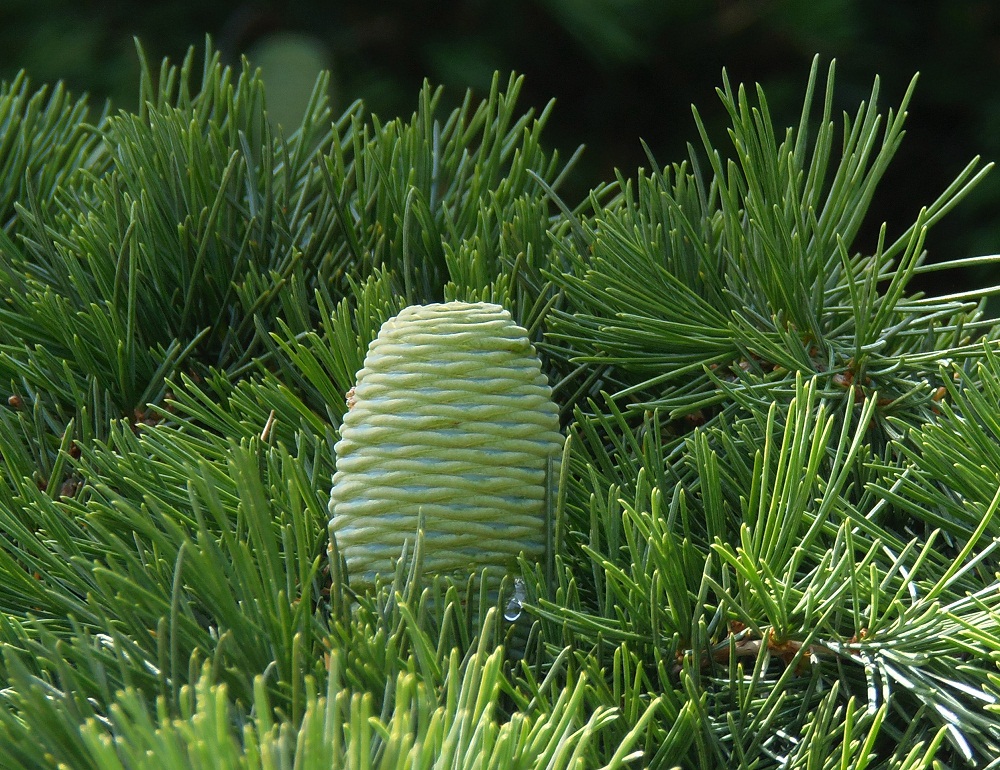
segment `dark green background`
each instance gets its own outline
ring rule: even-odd
[[[312,63],[321,61],[334,72],[334,104],[338,112],[359,96],[380,116],[410,115],[422,78],[447,86],[456,99],[467,85],[484,93],[495,69],[526,74],[525,104],[541,107],[553,96],[558,103],[548,131],[549,143],[568,153],[582,142],[588,149],[565,195],[572,202],[619,167],[629,176],[646,161],[638,139],[647,141],[660,164],[685,159],[687,141],[698,141],[689,106],[696,102],[720,145],[726,120],[713,93],[724,65],[734,80],[763,83],[777,121],[795,122],[810,61],[815,53],[838,59],[837,106],[853,111],[868,94],[875,74],[882,76],[884,107],[897,103],[914,71],[922,75],[910,113],[909,134],[875,204],[864,242],[871,244],[882,219],[898,234],[973,155],[1000,158],[1000,3],[953,0],[690,0],[538,0],[423,2],[272,2],[268,3],[80,1],[0,0],[0,77],[8,79],[23,66],[36,83],[63,79],[73,91],[89,91],[96,106],[109,96],[116,107],[134,108],[137,96],[137,65],[132,38],[139,35],[151,58],[180,57],[207,33],[233,63],[242,52],[264,66],[272,108],[292,117],[301,79],[312,83]],[[932,257],[951,258],[1000,252],[1000,175],[994,173],[961,207],[935,228],[927,241]],[[1000,277],[981,273],[961,277],[948,288],[1000,281]]]

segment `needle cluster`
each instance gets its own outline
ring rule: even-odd
[[[878,82],[854,114],[833,115],[834,71],[811,70],[799,123],[776,128],[763,92],[724,82],[719,94],[733,121],[725,148],[695,120],[689,159],[616,176],[576,203],[559,197],[570,166],[540,143],[551,104],[538,112],[517,107],[517,76],[445,112],[440,91],[425,86],[410,119],[378,120],[357,103],[334,118],[321,77],[300,126],[271,126],[259,72],[224,67],[209,46],[203,60],[144,69],[139,108],[98,114],[60,89],[34,91],[23,76],[0,91],[0,570],[0,768],[368,768],[497,767],[867,768],[986,767],[1000,755],[1000,515],[1000,354],[984,301],[999,288],[927,297],[909,287],[914,275],[999,260],[991,256],[926,262],[924,236],[988,171],[975,160],[911,222],[884,224],[874,247],[857,245],[875,191],[901,140],[912,85],[897,109],[881,112]],[[523,559],[498,599],[476,580],[425,577],[417,568],[434,544],[417,529],[373,590],[355,586],[328,561],[327,504],[346,395],[380,326],[406,306],[454,300],[503,304],[540,352],[567,438],[547,509],[547,553],[541,561]]]

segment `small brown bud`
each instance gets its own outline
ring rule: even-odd
[[[854,376],[852,371],[848,370],[847,372],[835,374],[832,379],[835,384],[846,389],[853,384]]]
[[[60,489],[60,497],[73,497],[81,485],[81,480],[70,478],[63,483]]]

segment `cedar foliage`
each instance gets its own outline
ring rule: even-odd
[[[854,245],[875,189],[901,140],[912,85],[896,110],[880,113],[878,83],[854,115],[832,115],[833,64],[823,85],[814,64],[798,126],[775,128],[763,93],[724,82],[719,94],[731,116],[730,147],[718,150],[694,112],[700,144],[685,162],[622,174],[577,203],[558,196],[569,163],[543,148],[540,137],[551,108],[521,111],[516,76],[444,114],[439,91],[425,86],[411,118],[382,122],[357,104],[333,118],[322,77],[300,126],[286,134],[269,126],[260,76],[247,65],[234,72],[207,45],[204,60],[144,69],[138,110],[95,115],[60,89],[31,91],[25,76],[0,89],[3,230],[0,242],[0,576],[0,768],[626,767],[861,768],[986,767],[1000,752],[1000,581],[995,570],[1000,532],[1000,355],[983,302],[996,288],[932,298],[907,289],[914,275],[995,260],[992,256],[926,264],[923,237],[989,170],[975,159],[907,228],[885,225],[872,254]],[[524,604],[516,621],[503,618],[512,596],[490,597],[475,581],[419,580],[411,568],[425,546],[419,532],[375,593],[356,594],[327,560],[326,507],[343,399],[380,324],[407,304],[445,299],[500,301],[530,333],[554,387],[568,441],[549,515],[554,547],[544,564],[521,563]]]

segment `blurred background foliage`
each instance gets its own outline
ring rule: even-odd
[[[809,63],[815,53],[838,59],[837,100],[852,111],[868,94],[875,74],[881,75],[886,104],[898,103],[913,72],[922,72],[906,140],[887,176],[859,245],[873,244],[881,220],[900,232],[975,154],[994,161],[1000,153],[1000,4],[987,0],[471,0],[414,1],[308,0],[243,3],[197,0],[147,3],[127,0],[0,0],[0,79],[9,80],[23,67],[35,84],[61,80],[74,92],[88,92],[96,110],[109,98],[113,107],[135,109],[139,77],[132,36],[139,36],[152,62],[169,55],[176,62],[208,33],[232,63],[244,54],[264,70],[271,119],[288,126],[296,124],[318,70],[331,69],[334,109],[338,113],[359,97],[381,117],[409,116],[422,79],[449,87],[446,95],[457,101],[468,86],[485,95],[494,70],[526,74],[525,99],[539,109],[553,96],[557,107],[547,127],[548,144],[568,156],[582,143],[588,148],[562,193],[571,204],[620,168],[628,176],[647,161],[639,140],[645,140],[660,165],[686,158],[686,143],[697,138],[689,107],[695,102],[720,145],[726,117],[714,93],[724,65],[735,82],[761,82],[778,124],[795,123]],[[1000,252],[1000,175],[993,175],[956,211],[935,228],[927,243],[932,260]],[[957,278],[960,285],[922,287],[935,292],[997,282],[1000,278],[977,274]]]

